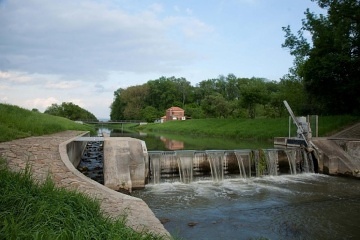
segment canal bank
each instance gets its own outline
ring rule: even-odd
[[[32,137],[6,142],[0,143],[0,156],[5,158],[10,169],[14,171],[22,171],[29,163],[34,179],[43,182],[49,174],[54,181],[56,186],[71,189],[75,189],[99,200],[103,211],[108,216],[114,218],[127,215],[127,225],[135,230],[140,231],[146,230],[155,233],[169,236],[169,234],[144,201],[138,198],[133,197],[111,190],[96,182],[88,178],[76,170],[70,159],[76,159],[76,151],[72,151],[74,140],[80,136],[87,134],[86,132],[74,131],[67,131],[38,137]]]

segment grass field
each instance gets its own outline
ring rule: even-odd
[[[171,121],[160,124],[161,123],[153,123],[137,127],[137,129],[147,132],[162,132],[175,133],[183,135],[223,136],[232,138],[249,139],[272,139],[276,137],[288,136],[289,128],[289,118],[280,118],[274,119],[260,118],[258,119],[198,119],[182,121]],[[359,121],[360,117],[356,116],[347,116],[319,116],[319,136],[326,136],[331,134]],[[292,124],[291,128],[292,134],[296,134],[296,127]]]
[[[77,123],[68,119],[32,111],[21,108],[17,106],[5,104],[0,104],[0,142],[9,141],[15,139],[27,137],[32,136],[37,136],[59,132],[67,130],[77,130],[95,132],[94,127]]]

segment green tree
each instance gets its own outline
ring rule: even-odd
[[[142,119],[146,120],[148,122],[153,122],[158,119],[160,118],[158,117],[162,115],[156,110],[158,109],[155,109],[155,108],[151,106],[148,106],[141,110]]]
[[[323,9],[327,11],[326,15],[317,15],[313,13],[308,9],[305,13],[306,18],[302,22],[303,27],[296,36],[291,31],[289,26],[284,28],[286,41],[282,46],[289,48],[291,53],[295,58],[292,73],[298,77],[304,83],[304,87],[309,97],[309,103],[312,106],[309,112],[313,112],[331,114],[356,114],[360,113],[360,95],[357,93],[360,88],[360,57],[359,53],[360,41],[360,4],[359,0],[313,0]],[[304,37],[304,32],[310,33],[312,37],[312,44],[309,44]]]
[[[122,101],[121,97],[121,93],[126,90],[120,88],[114,92],[114,99],[110,107],[110,119],[114,121],[117,120],[124,120],[125,118],[123,114],[126,104]]]
[[[219,93],[215,93],[213,94],[205,97],[201,104],[202,108],[204,111],[207,117],[213,117],[220,118],[220,117],[224,118],[228,117],[231,110],[231,108],[230,103],[226,101],[224,97]]]
[[[243,81],[243,83],[240,90],[241,92],[241,103],[248,111],[248,115],[251,119],[256,117],[256,107],[258,104],[265,105],[270,99],[268,95],[268,92],[265,84],[264,79],[257,78],[253,78],[247,81]]]
[[[202,108],[198,105],[195,103],[190,103],[192,104],[188,104],[184,107],[185,113],[186,116],[191,118],[194,119],[198,119],[205,118],[205,115]]]
[[[44,113],[48,114],[67,118],[71,120],[81,120],[94,121],[98,121],[96,117],[93,114],[77,105],[70,102],[64,102],[60,105],[57,104],[53,104],[46,109]]]
[[[145,100],[148,94],[148,88],[147,84],[143,84],[143,85],[132,86],[127,88],[126,91],[123,91],[121,97],[121,101],[125,103],[125,107],[123,111],[123,112],[124,119],[131,120],[135,120],[133,119],[140,120],[142,117],[141,110],[146,107]]]
[[[190,83],[184,78],[177,78],[173,77],[161,77],[155,80],[151,80],[147,82],[148,89],[148,94],[145,101],[147,106],[151,106],[155,108],[160,111],[163,111],[167,109],[172,106],[179,106],[184,107],[188,103],[193,100],[194,93],[193,88]]]

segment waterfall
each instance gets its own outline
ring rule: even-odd
[[[200,151],[190,150],[168,151],[155,151],[149,152],[151,183],[156,184],[166,181],[174,182],[175,181],[180,181],[184,183],[190,183],[199,179],[207,179],[210,177],[215,182],[223,181],[226,178],[233,178],[234,176],[240,178],[260,177],[264,175],[268,175],[275,176],[283,174],[297,174],[303,172],[314,172],[313,162],[310,155],[303,149],[288,149],[284,150],[272,149],[259,150],[236,150],[230,151],[226,150],[212,150]]]
[[[308,154],[305,149],[302,149],[302,154],[303,158],[301,159],[303,159],[302,164],[302,171],[308,173],[313,173],[314,171],[313,161],[312,158],[311,154]]]
[[[236,156],[238,163],[240,174],[239,172],[240,178],[244,178],[251,177],[251,169],[250,152],[248,151],[235,150],[234,152]],[[248,169],[248,175],[246,172],[246,166]]]
[[[295,149],[291,149],[289,150],[285,150],[285,152],[287,156],[289,165],[290,173],[291,174],[295,174],[297,173],[296,160],[297,154],[297,150]]]
[[[251,152],[251,162],[255,164],[256,177],[259,177],[263,175],[265,170],[264,162],[263,157],[260,156],[261,151],[256,151],[256,150]]]
[[[193,166],[194,164],[193,169],[194,173],[192,174],[195,176],[201,176],[206,175],[207,172],[209,172],[209,168],[207,164],[207,156],[205,152],[203,151],[198,151],[194,153]]]
[[[152,182],[153,184],[157,184],[160,183],[161,173],[161,164],[162,152],[154,152],[149,155],[150,159],[150,167]]]
[[[273,176],[277,176],[278,174],[278,151],[276,150],[266,150],[265,152],[266,164],[267,170],[267,174]]]
[[[223,180],[224,176],[224,161],[225,155],[224,151],[206,151],[210,165],[211,171],[211,173],[213,181],[218,182]]]
[[[163,178],[171,178],[178,177],[179,175],[178,163],[176,153],[172,151],[164,151],[161,157],[161,174]]]
[[[180,181],[184,183],[191,183],[193,178],[193,165],[194,151],[178,151],[176,152],[178,163],[180,177]]]

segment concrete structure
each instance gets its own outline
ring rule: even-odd
[[[103,213],[111,218],[116,218],[127,215],[127,225],[135,230],[140,231],[145,230],[165,236],[165,239],[170,238],[170,234],[168,232],[143,200],[114,191],[88,178],[77,170],[73,164],[76,164],[78,158],[77,156],[82,153],[82,143],[76,140],[77,138],[88,134],[87,132],[71,131],[67,131],[54,134],[36,137],[32,137],[6,142],[0,143],[0,156],[6,160],[10,169],[14,171],[21,171],[30,163],[32,173],[35,180],[43,182],[49,174],[57,186],[79,191],[99,200]]]
[[[346,139],[317,138],[316,138],[311,141],[313,142],[318,161],[319,171],[321,173],[332,175],[343,175],[355,177],[360,178],[360,161],[359,156],[360,142],[359,140],[355,141]],[[340,146],[343,145],[343,147]]]
[[[319,170],[325,174],[336,175],[343,175],[355,177],[360,178],[360,122],[344,130],[337,133],[330,137],[326,138],[313,138],[312,141],[315,146],[315,150],[319,156]]]
[[[309,118],[301,117],[295,117],[295,116],[287,101],[283,101],[287,109],[297,128],[297,138],[290,138],[290,121],[289,124],[289,138],[274,138],[274,145],[277,145],[289,147],[296,146],[305,148],[310,156],[312,156],[314,165],[316,167],[315,172],[318,172],[333,175],[345,175],[360,178],[360,159],[358,158],[360,146],[359,144],[360,136],[360,124],[357,124],[350,128],[337,134],[331,138],[312,138],[312,133],[310,125]],[[316,129],[318,129],[317,122],[318,124],[318,119],[316,117]],[[354,136],[359,138],[355,141],[353,140]]]
[[[145,187],[145,181],[148,175],[148,154],[145,142],[137,139],[125,137],[106,137],[104,141],[104,185],[109,188],[115,190],[126,190],[130,192],[134,189],[140,189]]]

